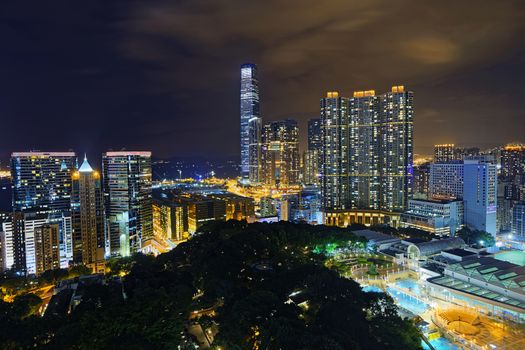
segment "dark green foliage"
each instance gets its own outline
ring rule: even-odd
[[[467,244],[472,245],[480,245],[481,240],[483,242],[482,246],[486,247],[495,246],[495,240],[493,235],[485,231],[477,230],[472,230],[466,227],[464,227],[457,232],[457,236],[461,237]]]
[[[203,227],[201,234],[170,252],[157,257],[139,255],[120,261],[110,261],[109,269],[114,276],[129,271],[122,285],[117,277],[109,277],[106,285],[91,285],[84,288],[82,302],[65,318],[41,318],[19,316],[15,324],[6,324],[6,317],[0,320],[0,349],[164,349],[189,348],[183,339],[185,327],[191,322],[199,322],[205,328],[219,326],[214,344],[227,349],[248,349],[257,344],[260,349],[402,349],[407,350],[420,348],[418,331],[410,322],[400,319],[390,298],[380,293],[363,293],[357,283],[340,277],[338,273],[324,267],[324,256],[312,252],[316,246],[334,245],[341,246],[363,242],[345,229],[285,223],[248,225],[244,221],[213,222]],[[197,310],[205,316],[189,321],[188,316]],[[11,310],[4,311],[5,305],[0,304],[0,314],[11,314]],[[7,332],[8,327],[17,331]]]

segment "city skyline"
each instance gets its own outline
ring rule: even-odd
[[[380,2],[363,3],[346,2],[332,6],[312,3],[304,7],[290,1],[275,18],[270,17],[271,4],[253,6],[235,2],[229,5],[216,4],[216,11],[206,12],[201,4],[180,5],[154,1],[146,5],[132,2],[117,2],[111,5],[100,2],[74,7],[62,4],[47,6],[39,4],[29,8],[10,3],[2,15],[6,28],[1,35],[9,49],[1,59],[0,112],[5,124],[0,140],[0,158],[6,161],[11,151],[32,149],[49,150],[73,149],[97,155],[108,149],[149,149],[160,158],[185,155],[216,157],[238,155],[238,66],[249,60],[260,66],[261,115],[267,122],[291,118],[299,121],[301,149],[306,149],[306,120],[318,117],[317,102],[327,91],[339,91],[344,97],[364,89],[384,90],[395,84],[403,84],[419,94],[415,108],[418,118],[415,127],[415,153],[431,154],[432,144],[445,143],[486,148],[520,140],[525,130],[522,122],[509,129],[506,125],[523,119],[521,103],[524,50],[518,36],[523,27],[523,5],[508,1],[479,5],[473,12],[471,6],[455,4],[452,12],[447,2],[430,5],[407,1],[391,7]],[[26,123],[26,128],[12,128],[14,121]],[[192,23],[202,23],[199,30],[188,31]],[[244,24],[237,27],[216,25],[227,22]],[[412,21],[406,21],[398,13],[405,13]],[[338,44],[337,37],[345,37],[345,43]],[[191,142],[199,134],[203,142]],[[70,127],[82,123],[82,128]]]

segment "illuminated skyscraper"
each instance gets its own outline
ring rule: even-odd
[[[380,114],[379,97],[375,96],[375,90],[354,92],[353,98],[350,99],[349,118],[349,150],[350,154],[349,165],[349,172],[350,192],[352,204],[352,208],[365,209],[380,209],[381,181],[381,168],[380,164],[381,150],[380,125]]]
[[[25,211],[23,212],[14,212],[12,216],[12,220],[3,223],[3,230],[5,234],[6,256],[6,269],[12,269],[21,275],[28,274],[36,274],[36,232],[42,226],[49,223],[49,218],[47,212]]]
[[[326,98],[320,99],[320,106],[322,145],[321,186],[322,207],[327,212],[341,210],[350,209],[351,205],[348,174],[349,170],[349,124],[348,117],[349,99],[344,97],[339,97],[338,92],[328,92]]]
[[[315,185],[319,184],[319,175],[321,171],[322,158],[321,160],[322,152],[322,142],[321,123],[321,119],[310,119],[308,122],[308,147],[304,155],[304,177],[303,179],[305,184]]]
[[[412,195],[413,157],[413,93],[405,90],[403,86],[394,86],[391,91],[376,98],[374,90],[356,92],[353,98],[340,98],[336,92],[329,92],[327,98],[321,99],[322,141],[322,201],[325,211],[358,209],[359,210],[381,210],[391,212],[401,212],[405,210]]]
[[[11,156],[11,165],[13,196],[12,206],[14,212],[22,212],[29,211],[47,215],[49,223],[59,225],[60,246],[62,263],[62,267],[67,267],[68,262],[71,258],[71,231],[70,210],[72,173],[77,165],[77,158],[75,152],[14,152]]]
[[[520,176],[525,174],[525,145],[516,144],[518,145],[508,145],[504,147],[501,151],[501,174],[502,178],[509,181],[513,181],[518,180],[518,182],[521,182]]]
[[[71,203],[72,213],[73,235],[73,261],[77,264],[82,264],[92,268],[95,272],[101,270],[96,268],[103,265],[105,250],[105,222],[102,190],[100,173],[93,170],[88,162],[86,157],[79,169],[72,174],[72,199]]]
[[[454,144],[436,144],[438,145],[434,145],[434,163],[445,163],[456,160],[457,152]]]
[[[241,125],[240,130],[241,148],[241,179],[245,182],[259,182],[259,176],[260,144],[262,122],[260,117],[259,104],[259,90],[258,83],[257,68],[255,64],[248,63],[241,65],[240,103],[240,119]]]
[[[69,211],[71,191],[71,174],[76,167],[77,161],[75,152],[14,152],[11,156],[11,171],[13,187],[13,211],[34,210],[59,211]]]
[[[382,162],[381,171],[382,178],[381,191],[381,209],[389,211],[403,211],[407,209],[408,205],[408,201],[412,196],[413,156],[413,92],[405,90],[404,86],[393,86],[391,92],[386,93],[381,96],[380,123],[381,123],[381,153],[380,158]]]
[[[142,245],[142,241],[152,237],[152,191],[151,152],[141,152],[121,151],[119,152],[107,152],[103,154],[103,185],[108,235],[108,244],[106,254],[113,256],[128,256],[132,253],[140,251]]]
[[[495,236],[497,229],[497,165],[477,160],[464,160],[464,186],[463,197],[465,209],[465,224],[472,229],[485,231]]]
[[[430,171],[430,194],[432,198],[442,199],[446,198],[451,199],[463,199],[464,203],[464,222],[469,228],[477,230],[483,230],[495,235],[497,228],[496,222],[497,214],[497,170],[495,165],[481,159],[467,159],[460,163],[447,163],[431,164]]]
[[[308,149],[311,150],[321,150],[322,148],[322,142],[321,123],[321,119],[317,118],[313,119],[308,120]]]
[[[264,127],[263,132],[261,154],[261,181],[272,186],[291,186],[299,184],[299,164],[298,129],[297,122],[293,120],[285,120],[267,123]]]

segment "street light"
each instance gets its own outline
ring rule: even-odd
[[[484,241],[482,240],[480,240],[479,243],[482,247],[484,245]]]

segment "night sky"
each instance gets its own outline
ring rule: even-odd
[[[454,142],[459,145],[488,147],[525,139],[525,1],[403,1],[298,0],[148,1],[1,1],[0,10],[0,158],[6,158],[13,150],[73,150],[95,154],[111,149],[151,149],[157,157],[188,156],[220,157],[239,153],[239,65],[247,61],[259,64],[262,115],[265,121],[286,118],[299,119],[304,143],[306,120],[319,115],[319,99],[328,90],[338,90],[342,95],[350,96],[354,90],[375,89],[377,93],[388,91],[393,84],[403,84],[415,92],[415,153],[430,153],[433,143]]]

